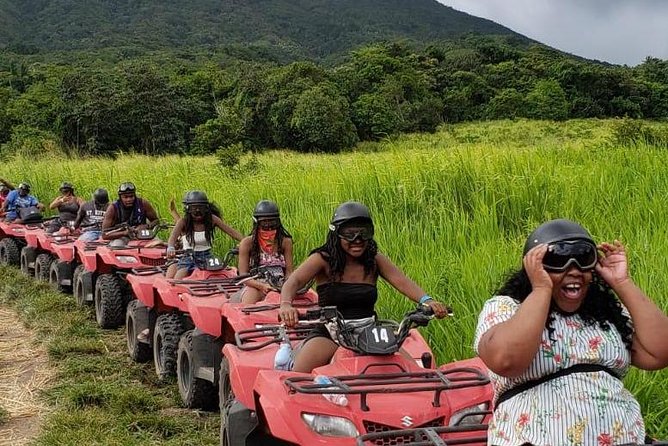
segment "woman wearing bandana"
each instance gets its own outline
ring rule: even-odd
[[[281,276],[285,279],[293,272],[292,246],[292,238],[282,225],[277,204],[267,200],[261,200],[255,207],[253,214],[253,227],[251,235],[242,240],[239,247],[239,255],[238,270],[240,275],[246,274],[259,267],[269,268],[271,273]],[[262,300],[268,292],[274,290],[271,285],[262,280],[250,280],[245,283],[245,287],[241,291],[241,302],[251,304]]]
[[[176,252],[175,245],[180,237],[184,250],[192,251],[191,255],[180,258],[176,272],[168,270],[167,278],[171,278],[180,279],[192,273],[196,266],[204,263],[211,255],[212,242],[214,237],[214,228],[217,227],[235,240],[239,241],[243,238],[242,234],[228,225],[212,212],[212,205],[203,191],[189,191],[183,199],[184,209],[184,217],[179,219],[171,233],[168,241],[167,258],[173,258]]]

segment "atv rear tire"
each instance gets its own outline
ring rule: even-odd
[[[125,319],[125,314],[126,296],[123,285],[120,278],[113,274],[103,274],[98,277],[96,284],[94,297],[96,320],[98,324],[101,328],[109,329],[116,328],[122,325]]]
[[[148,343],[139,341],[136,336],[145,328],[137,326],[138,317],[137,313],[141,304],[139,300],[133,300],[127,305],[126,316],[126,341],[130,357],[136,362],[141,363],[147,363],[152,357],[152,352],[151,347]]]
[[[177,380],[179,392],[186,408],[193,409],[202,409],[209,410],[215,408],[218,402],[217,399],[216,388],[212,382],[197,377],[193,357],[193,330],[185,332],[181,337],[178,345],[177,362]]]
[[[46,253],[42,253],[37,256],[35,263],[35,270],[34,268],[35,275],[35,279],[39,281],[48,282],[49,278],[50,270],[51,263],[53,262],[53,258],[50,254]]]
[[[68,262],[64,262],[60,260],[55,259],[51,264],[49,270],[49,282],[54,289],[59,292],[66,293],[71,293],[72,289],[72,281],[70,276],[70,285],[63,285],[62,282],[67,279],[64,275],[71,275],[71,267]]]
[[[224,357],[223,357],[220,364],[219,383],[219,398],[220,420],[220,442],[221,446],[230,446],[229,430],[228,426],[229,422],[229,410],[235,398],[231,385],[229,374],[230,372],[230,368],[228,360]]]
[[[0,263],[13,266],[19,266],[20,264],[21,245],[16,240],[9,238],[3,238],[0,242]]]
[[[22,273],[28,276],[33,277],[34,275],[34,271],[37,254],[36,248],[27,246],[22,248],[20,256],[20,266]]]
[[[181,335],[185,332],[182,316],[176,313],[169,313],[161,315],[157,318],[153,335],[153,355],[156,372],[161,381],[176,375],[177,355],[178,346]]]

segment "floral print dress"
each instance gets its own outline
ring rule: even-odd
[[[575,373],[557,378],[536,386],[505,401],[496,408],[488,432],[488,444],[498,446],[518,446],[527,443],[544,446],[603,446],[627,443],[644,443],[645,429],[638,402],[630,392],[624,388],[622,381],[603,371]],[[505,391],[527,381],[537,379],[576,364],[599,364],[607,367],[620,376],[625,376],[630,366],[631,357],[619,333],[612,324],[607,331],[601,329],[597,323],[587,326],[577,314],[568,316],[552,312],[555,319],[552,323],[554,341],[550,341],[548,330],[544,329],[539,351],[527,370],[520,376],[509,378],[489,372],[495,392],[495,400]],[[519,308],[520,303],[509,296],[496,296],[487,301],[479,317],[474,346],[476,352],[482,335],[492,327],[511,318]],[[629,314],[624,307],[625,316]]]

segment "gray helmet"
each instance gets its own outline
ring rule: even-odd
[[[343,224],[356,220],[361,220],[373,224],[373,222],[368,208],[360,202],[350,201],[342,204],[337,207],[330,222],[329,228],[331,231],[335,231]]]
[[[31,185],[25,182],[23,182],[18,185],[17,189],[25,191],[27,193],[29,193],[31,189]]]
[[[109,197],[108,192],[106,189],[102,188],[98,188],[93,192],[92,197],[95,202],[96,203],[101,204],[105,204],[109,202]]]
[[[118,193],[119,195],[123,194],[132,193],[136,193],[136,189],[135,185],[131,182],[124,182],[119,185],[118,189]]]
[[[209,204],[208,198],[206,194],[201,191],[194,190],[186,193],[183,198],[182,203],[187,206],[187,205],[200,204]]]
[[[260,200],[256,205],[253,212],[253,220],[256,222],[261,219],[279,218],[280,216],[278,205],[274,202],[269,200]]]
[[[587,241],[595,245],[594,241],[586,229],[577,223],[564,219],[555,219],[542,224],[531,233],[527,239],[524,246],[523,255],[526,255],[529,250],[538,245],[543,243],[547,244],[560,241],[575,240],[582,240]]]
[[[69,190],[74,191],[74,185],[73,187],[72,183],[66,182],[62,182],[59,188],[59,191]]]

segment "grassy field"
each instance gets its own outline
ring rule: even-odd
[[[425,332],[440,362],[473,356],[472,339],[479,309],[508,271],[520,266],[521,248],[528,233],[542,221],[563,216],[583,223],[598,241],[619,239],[627,244],[633,278],[664,310],[668,308],[668,256],[668,155],[664,149],[644,145],[620,146],[613,137],[616,121],[571,121],[562,124],[522,121],[474,124],[446,127],[436,134],[407,136],[396,140],[360,146],[357,151],[339,155],[301,155],[282,151],[258,155],[256,168],[238,172],[221,167],[215,157],[175,157],[151,158],[123,155],[114,160],[17,160],[4,164],[3,174],[15,181],[29,180],[36,195],[47,204],[55,195],[60,181],[72,181],[85,196],[100,185],[114,191],[120,181],[134,180],[141,195],[151,200],[165,217],[170,197],[179,200],[187,189],[202,189],[221,206],[226,220],[243,232],[250,230],[252,208],[257,201],[266,197],[279,202],[286,227],[294,235],[297,261],[302,260],[309,250],[323,242],[333,209],[339,203],[352,198],[368,204],[375,218],[379,247],[432,295],[451,304],[457,317],[431,325]],[[161,420],[158,400],[169,396],[154,397],[148,370],[123,362],[122,338],[116,333],[98,333],[83,314],[72,312],[79,321],[63,331],[82,330],[85,334],[82,349],[93,348],[104,385],[82,385],[67,392],[79,392],[78,398],[86,401],[88,392],[123,400],[123,393],[117,394],[115,381],[140,380],[142,391],[125,391],[137,399],[146,392],[146,398],[138,402],[136,412],[152,420]],[[651,435],[668,438],[668,372],[648,373],[634,371],[625,381],[641,401]],[[60,387],[47,391],[56,406],[66,408],[49,421],[45,436],[67,424],[71,435],[80,435],[72,429],[81,410],[92,410],[92,416],[105,416],[96,409],[81,409],[65,397],[59,397]],[[381,287],[381,316],[398,318],[410,305],[387,287]],[[59,347],[69,351],[70,341],[50,340],[51,357],[59,361]],[[69,298],[53,296],[53,305],[69,305]],[[217,240],[220,253],[232,245],[231,240]],[[117,360],[129,365],[121,372],[109,362]],[[132,423],[112,435],[131,435]],[[70,367],[88,367],[85,359]],[[127,408],[119,403],[117,417]],[[211,423],[207,418],[192,423]],[[110,352],[99,351],[103,343]]]

